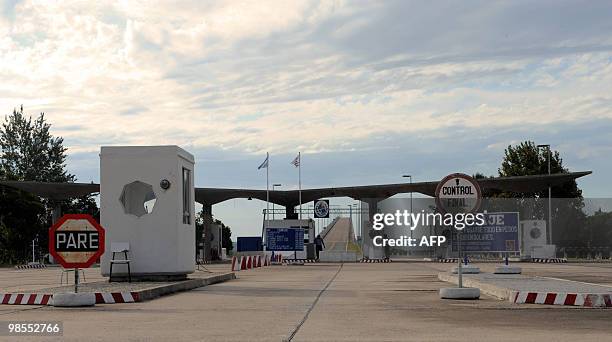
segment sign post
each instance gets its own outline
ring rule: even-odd
[[[454,173],[447,176],[440,181],[436,189],[435,196],[438,209],[443,213],[449,213],[453,214],[464,213],[474,213],[479,209],[481,202],[481,189],[477,181],[472,177],[468,175],[460,173]],[[479,298],[479,289],[477,292],[470,288],[463,288],[463,282],[461,236],[461,231],[457,231],[458,262],[457,266],[458,282],[458,291],[453,292],[446,289],[441,289],[440,294],[442,298]]]
[[[91,215],[81,214],[66,214],[52,226],[49,232],[49,250],[51,255],[65,268],[74,268],[75,277],[74,292],[78,293],[79,276],[78,272],[80,268],[89,268],[104,253],[105,245],[105,231],[100,225]]]

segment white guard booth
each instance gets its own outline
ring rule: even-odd
[[[101,223],[106,231],[106,242],[107,250],[101,259],[101,271],[103,276],[108,276],[113,245],[129,243],[129,255],[132,279],[160,280],[185,278],[187,274],[194,272],[195,264],[195,210],[193,177],[194,171],[194,156],[177,146],[114,146],[101,148],[100,161],[100,195]],[[127,265],[116,263],[113,267],[113,278],[127,276]],[[117,259],[124,254],[118,252]]]

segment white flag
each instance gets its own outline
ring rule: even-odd
[[[258,168],[258,170],[264,168],[268,168],[269,156],[269,155],[267,152],[266,158]]]
[[[296,158],[290,163],[292,164],[296,167],[299,167],[300,163],[300,155],[299,153],[297,157],[296,155]]]

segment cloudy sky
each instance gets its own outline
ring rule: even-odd
[[[303,187],[402,182],[401,174],[411,173],[416,181],[438,179],[451,172],[496,174],[505,146],[528,139],[550,144],[561,153],[570,170],[594,170],[594,174],[579,182],[588,197],[612,196],[612,58],[612,2],[604,1],[288,1],[168,1],[155,4],[137,1],[72,2],[0,0],[0,107],[6,114],[23,103],[26,113],[45,112],[55,135],[63,136],[70,151],[69,169],[82,181],[97,181],[99,145],[127,144],[136,145],[178,144],[197,155],[197,186],[265,188],[265,173],[255,170],[267,152],[271,152],[271,182],[283,183],[283,188],[296,188],[297,174],[289,163],[298,151],[303,151]],[[240,233],[257,232],[250,227],[261,227],[261,202],[241,200],[215,206],[216,215],[233,225]],[[246,214],[236,217],[237,209]]]

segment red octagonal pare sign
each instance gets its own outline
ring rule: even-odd
[[[52,226],[49,232],[49,249],[52,256],[65,268],[89,268],[104,253],[105,245],[105,231],[92,216],[84,214],[66,214]]]

